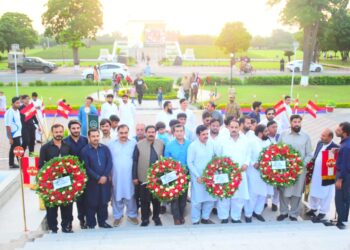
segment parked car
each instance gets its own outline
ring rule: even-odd
[[[105,63],[100,65],[100,80],[108,79],[112,79],[113,75],[113,73],[120,74],[122,75],[122,78],[124,78],[129,75],[129,73],[128,69],[125,64],[119,63]],[[90,68],[83,71],[82,76],[83,79],[93,79],[93,68]]]
[[[51,72],[57,68],[55,64],[55,63],[47,61],[41,58],[37,57],[25,57],[24,54],[19,54],[18,52],[17,57],[17,72],[19,73],[23,73],[27,70],[37,70],[42,71],[46,73],[50,73]],[[8,57],[8,68],[13,69],[15,69],[14,56],[14,54],[10,53]]]
[[[303,65],[303,61],[301,60],[294,60],[296,61],[292,61],[288,63],[287,62],[286,68],[291,71],[292,73],[294,69],[295,72],[300,72],[302,69]],[[313,72],[322,72],[323,70],[323,66],[320,64],[316,64],[318,63],[311,62],[310,67],[310,71]]]

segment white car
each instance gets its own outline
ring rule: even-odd
[[[119,63],[105,63],[100,65],[100,80],[108,79],[112,79],[113,75],[113,73],[120,74],[121,74],[123,78],[124,78],[129,75],[128,69],[125,64]],[[94,72],[93,68],[90,68],[83,71],[82,76],[83,79],[93,79],[93,72]]]
[[[300,72],[302,69],[303,65],[303,61],[301,60],[294,60],[296,61],[292,61],[288,63],[287,62],[286,68],[291,71],[292,73],[294,69],[295,71],[296,72]],[[318,63],[311,62],[310,65],[310,71],[313,72],[322,72],[323,70],[323,66],[320,64],[316,64]]]

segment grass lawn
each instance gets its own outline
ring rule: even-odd
[[[305,105],[308,100],[312,100],[319,103],[325,103],[329,100],[333,100],[337,103],[345,103],[349,101],[350,86],[313,86],[303,87],[296,85],[298,86],[294,86],[293,93],[294,98],[299,94],[299,105]],[[237,94],[237,101],[240,103],[251,103],[256,100],[262,101],[264,103],[275,103],[283,98],[283,95],[290,94],[290,86],[262,86],[234,86]],[[218,94],[221,96],[215,103],[226,103],[228,99],[228,90],[229,86],[218,86],[217,89]],[[205,89],[213,91],[213,87],[206,86]]]

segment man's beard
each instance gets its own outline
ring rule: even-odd
[[[213,135],[218,135],[219,133],[219,131],[215,131],[211,130],[210,133]]]
[[[243,129],[246,134],[250,129],[251,128],[245,127]]]
[[[58,141],[63,139],[63,136],[59,135],[57,136],[52,137],[56,140],[58,140]]]
[[[80,136],[80,132],[73,132],[75,133],[71,133],[73,137],[79,137]]]
[[[172,114],[173,114],[173,110],[172,109],[168,109],[167,112],[167,113]]]
[[[300,127],[296,126],[298,127],[293,127],[291,128],[294,132],[299,133],[301,131],[301,127]]]
[[[263,135],[262,138],[263,142],[264,141],[268,140],[268,136],[267,135]]]

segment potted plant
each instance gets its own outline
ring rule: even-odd
[[[328,100],[326,104],[326,112],[329,113],[333,112],[335,107],[336,107],[336,105],[335,101],[331,100]]]

